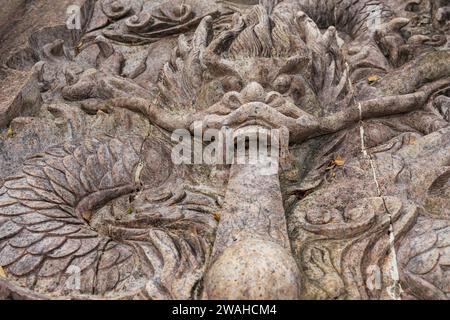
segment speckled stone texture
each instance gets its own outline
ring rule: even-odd
[[[450,298],[450,2],[446,0],[51,0],[5,1],[0,13],[0,299],[428,299]],[[171,155],[177,142],[170,137],[177,130],[193,135],[200,129],[278,132],[280,157],[263,158],[259,163],[175,164]],[[80,22],[80,29],[67,28],[67,8],[72,5]],[[267,170],[268,161],[277,163],[276,170]],[[211,147],[212,141],[204,138],[203,147]]]

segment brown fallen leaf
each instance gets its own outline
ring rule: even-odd
[[[292,181],[296,181],[298,180],[298,176],[299,172],[298,169],[293,169],[295,170],[291,170],[287,172],[286,173],[285,175],[288,180]]]
[[[13,129],[10,127],[9,127],[7,131],[7,135],[9,138],[13,137],[14,133]]]
[[[345,160],[340,156],[338,155],[334,161],[334,165],[335,164],[338,166],[343,166],[345,164]]]
[[[213,215],[214,219],[218,222],[220,222],[221,216],[222,215],[218,212],[215,212]]]
[[[92,218],[93,214],[93,212],[91,211],[86,211],[81,214],[81,215],[83,219],[87,222],[90,222]]]
[[[0,266],[0,278],[6,278],[6,273],[3,268],[3,267]]]
[[[368,77],[368,82],[371,84],[376,82],[380,80],[381,78],[381,77],[377,75],[373,75]]]
[[[75,51],[76,55],[80,54],[81,52],[81,50],[83,46],[83,42],[80,42],[79,44],[75,46]]]

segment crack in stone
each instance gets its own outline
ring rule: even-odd
[[[367,150],[365,143],[365,137],[364,124],[361,104],[356,97],[356,95],[350,78],[348,79],[349,87],[351,92],[352,98],[358,107],[360,117],[359,122],[360,134],[361,150],[364,158],[368,160],[371,167],[373,179],[376,186],[378,196],[382,199],[385,210],[389,218],[389,227],[388,231],[389,235],[389,242],[391,259],[389,258],[391,278],[393,282],[392,286],[387,288],[388,295],[394,300],[401,300],[401,293],[403,292],[400,281],[396,249],[395,246],[395,238],[393,218],[385,202],[385,199],[382,194],[376,172],[376,166],[372,156]],[[348,62],[345,65],[348,72],[350,72]]]

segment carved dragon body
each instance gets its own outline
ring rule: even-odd
[[[34,299],[33,292],[56,297],[169,299],[216,298],[284,298],[365,298],[449,298],[448,282],[435,280],[448,278],[449,242],[448,166],[450,157],[448,113],[450,77],[450,54],[443,35],[413,35],[403,30],[411,21],[400,16],[389,0],[248,0],[210,1],[194,0],[157,2],[122,0],[98,2],[81,46],[75,56],[61,54],[61,40],[47,45],[45,54],[35,69],[42,91],[53,99],[94,118],[133,111],[161,130],[161,138],[128,135],[91,138],[54,147],[26,161],[19,175],[7,178],[0,191],[0,263],[8,277],[0,283],[14,294],[27,287],[25,295]],[[202,179],[192,178],[192,172],[171,164],[169,134],[180,128],[194,133],[198,125],[205,129],[279,129],[287,140],[280,148],[287,153],[288,166],[269,176],[259,175],[261,167],[234,165],[203,174]],[[215,185],[214,174],[221,174],[226,188],[224,204],[216,187],[210,192],[199,191],[199,185]],[[67,270],[75,265],[82,286],[76,292],[66,286],[75,275]],[[146,57],[138,63],[134,60],[138,51]],[[150,64],[158,65],[156,77]]]

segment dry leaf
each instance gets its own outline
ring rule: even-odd
[[[368,81],[369,83],[373,83],[378,81],[382,78],[381,77],[377,75],[373,75],[368,77]]]
[[[338,166],[343,166],[345,164],[345,160],[340,156],[338,155],[334,161],[334,165],[335,164]]]
[[[0,278],[6,278],[6,274],[3,268],[3,267],[0,266]]]
[[[215,212],[213,215],[214,219],[218,222],[220,222],[221,216],[222,215],[218,212]]]
[[[76,55],[80,54],[81,52],[81,50],[83,46],[83,42],[81,42],[75,47],[75,51]]]
[[[84,220],[88,222],[90,222],[92,218],[93,214],[93,212],[91,211],[86,211],[81,214],[81,215]]]
[[[298,169],[293,169],[295,170],[291,170],[287,172],[286,173],[286,178],[291,181],[297,181],[298,179]]]
[[[7,136],[11,138],[14,134],[14,132],[12,128],[10,126],[7,131]]]

